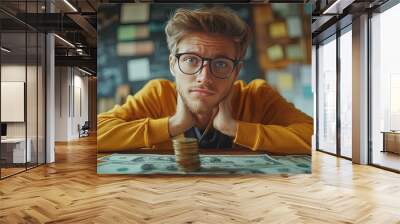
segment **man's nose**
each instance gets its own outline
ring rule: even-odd
[[[212,76],[209,64],[209,61],[205,61],[202,66],[198,72],[198,74],[196,74],[196,78],[197,82],[210,82],[212,80]]]

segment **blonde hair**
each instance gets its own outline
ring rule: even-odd
[[[166,34],[168,47],[172,55],[177,53],[177,45],[187,33],[197,32],[215,34],[225,36],[232,39],[235,43],[239,59],[243,59],[243,58],[251,40],[251,32],[249,26],[232,10],[222,7],[215,7],[211,8],[205,8],[193,10],[187,9],[178,9],[175,13],[169,20],[165,28],[165,32]]]

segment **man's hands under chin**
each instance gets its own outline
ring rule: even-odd
[[[212,121],[213,127],[222,133],[229,136],[234,137],[236,133],[237,126],[237,122],[232,116],[232,108],[231,103],[232,95],[232,91],[230,91],[230,94],[221,101],[217,107],[212,110],[213,113],[211,117]],[[187,106],[182,99],[182,98],[178,92],[177,101],[176,114],[169,118],[168,123],[169,133],[172,138],[186,131],[198,123],[193,113],[189,110]]]
[[[213,120],[213,127],[222,133],[229,136],[234,137],[236,133],[237,126],[237,122],[232,116],[232,107],[231,102],[233,91],[231,90],[229,94],[225,99],[220,102],[218,108],[213,109],[213,114],[216,114]]]
[[[194,126],[195,122],[195,119],[193,115],[190,111],[185,103],[184,103],[182,98],[178,92],[177,101],[176,114],[169,118],[168,123],[169,133],[171,137],[174,137],[184,132]]]

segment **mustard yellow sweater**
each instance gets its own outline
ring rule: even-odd
[[[295,108],[293,104],[289,103],[275,90],[263,80],[255,80],[246,85],[243,81],[239,80],[234,83],[232,101],[232,115],[238,122],[237,130],[233,143],[240,146],[254,150],[262,150],[274,153],[293,154],[311,154],[311,138],[313,131],[313,120],[308,116]],[[139,148],[172,148],[168,130],[168,117],[175,115],[177,94],[174,82],[166,80],[157,79],[150,81],[138,92],[133,96],[129,96],[125,104],[121,106],[116,106],[110,111],[98,115],[97,130],[98,152],[106,152],[124,151]]]

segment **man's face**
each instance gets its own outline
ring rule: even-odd
[[[174,55],[170,55],[170,68],[172,73],[175,77],[178,92],[189,109],[192,113],[199,114],[206,113],[210,111],[215,107],[228,95],[233,83],[236,79],[241,67],[240,63],[225,80],[216,77],[211,73],[209,65],[210,61],[204,62],[203,66],[200,71],[192,75],[184,74],[179,68],[177,59]],[[237,59],[237,54],[234,42],[230,38],[202,33],[192,33],[194,34],[186,35],[178,44],[177,49],[177,53],[192,53],[204,58],[214,59],[223,57],[233,59]]]

